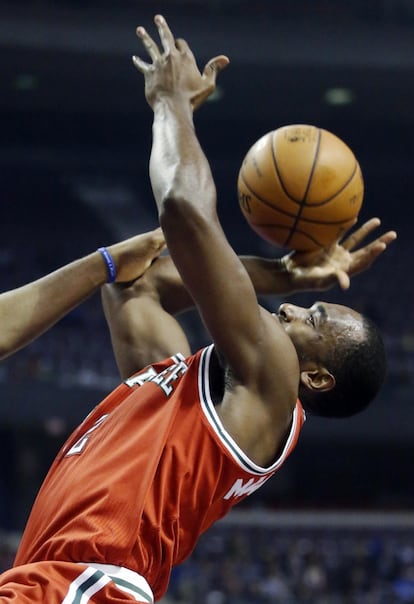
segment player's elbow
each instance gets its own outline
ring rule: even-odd
[[[183,230],[186,228],[200,228],[205,221],[210,222],[215,211],[215,200],[203,198],[196,190],[192,198],[179,192],[171,190],[164,197],[160,208],[159,217],[161,226],[165,233],[169,229],[174,229]]]

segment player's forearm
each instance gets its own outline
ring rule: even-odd
[[[163,98],[154,106],[153,143],[150,162],[150,175],[153,190],[167,242],[176,263],[182,256],[181,252],[187,256],[192,251],[188,249],[189,232],[198,228],[201,221],[215,212],[216,198],[215,186],[208,161],[195,134],[191,107],[179,98]],[[249,274],[258,295],[292,294],[292,281],[283,261],[278,259],[273,260],[246,256],[240,258]],[[180,288],[184,288],[179,274],[176,270],[172,280],[172,271],[162,287],[162,299],[164,308],[175,315],[193,305],[193,301],[189,296],[179,294]],[[170,212],[171,200],[174,206],[173,217],[165,219],[165,214]],[[174,236],[169,239],[169,230]]]
[[[162,305],[165,310],[171,314],[176,315],[194,307],[194,302],[184,285],[180,275],[169,255],[156,259],[149,272],[149,273]],[[239,256],[247,271],[258,295],[287,295],[293,292],[291,275],[286,269],[281,259],[268,259],[250,256]]]
[[[4,358],[26,345],[53,325],[67,313],[95,292],[98,287],[107,281],[107,269],[100,253],[96,252],[73,262],[59,269],[48,275],[28,284],[0,295],[0,315],[2,319],[2,328],[0,332],[0,358]]]
[[[191,107],[187,100],[172,96],[158,101],[154,108],[153,135],[153,142],[150,160],[150,175],[153,192],[155,197],[164,231],[168,240],[168,217],[166,225],[163,220],[166,211],[173,203],[175,207],[174,211],[182,215],[183,221],[187,216],[188,211],[202,212],[204,208],[211,209],[215,204],[215,186],[208,161],[195,134]]]
[[[294,293],[292,277],[291,273],[287,270],[284,262],[282,258],[278,259],[270,259],[252,256],[239,256],[242,262],[249,275],[257,294],[260,295],[288,295]]]

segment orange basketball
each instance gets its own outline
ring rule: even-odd
[[[257,234],[275,246],[301,251],[308,251],[328,246],[339,239],[353,225],[362,205],[364,190],[363,178],[359,164],[351,149],[339,138],[327,130],[310,125],[288,125],[267,133],[250,148],[244,159],[238,175],[238,196],[241,209],[248,223]]]

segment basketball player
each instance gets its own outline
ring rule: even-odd
[[[2,319],[0,334],[0,359],[4,358],[28,344],[53,325],[76,306],[91,295],[108,280],[113,281],[130,281],[140,276],[164,247],[164,239],[160,228],[156,230],[134,237],[95,252],[73,262],[37,280],[18,288],[0,294],[0,315]]]
[[[153,188],[172,257],[158,257],[140,279],[131,284],[104,287],[103,302],[119,367],[127,380],[94,409],[61,449],[36,499],[13,567],[0,578],[0,603],[109,603],[158,601],[166,591],[171,570],[191,553],[201,533],[276,473],[295,446],[305,417],[298,393],[317,410],[317,399],[337,390],[335,353],[348,367],[347,350],[352,346],[362,374],[354,376],[356,390],[366,389],[365,398],[357,401],[362,409],[380,388],[384,366],[383,350],[377,332],[357,313],[345,307],[318,303],[309,310],[283,304],[275,316],[258,306],[256,293],[276,293],[331,287],[337,278],[347,288],[350,276],[368,267],[395,237],[392,231],[356,251],[354,247],[380,223],[376,220],[369,221],[344,242],[323,253],[288,257],[278,262],[236,257],[222,232],[215,210],[215,190],[207,162],[194,133],[192,117],[194,98],[197,102],[214,88],[216,73],[223,64],[223,58],[213,59],[202,75],[197,70],[191,53],[184,41],[175,41],[163,17],[155,18],[163,46],[162,52],[142,28],[136,30],[153,61],[150,65],[136,58],[136,66],[144,73],[147,98],[154,110],[153,141],[150,170]],[[186,337],[172,315],[195,302],[214,342],[192,355]],[[348,415],[357,411],[353,400],[336,403],[333,399],[328,415]]]

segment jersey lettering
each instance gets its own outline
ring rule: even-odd
[[[150,380],[160,386],[167,396],[171,394],[173,390],[173,386],[170,382],[174,382],[182,375],[187,371],[188,367],[184,361],[180,361],[180,362],[171,366],[167,368]]]
[[[242,477],[236,480],[231,488],[224,497],[226,500],[232,497],[241,497],[247,495],[251,495],[255,491],[261,487],[270,477],[269,475],[264,476],[257,480],[253,478],[249,479],[244,485]]]
[[[136,376],[134,376],[125,381],[125,384],[131,387],[138,385],[142,386],[145,382],[151,382],[157,384],[164,392],[168,397],[173,391],[173,383],[182,375],[187,371],[188,367],[184,360],[184,358],[181,354],[177,354],[174,358],[176,362],[157,374],[153,367],[149,367],[143,372]]]
[[[80,455],[84,449],[87,443],[92,432],[94,432],[105,420],[110,414],[105,414],[99,418],[91,428],[81,437],[76,442],[69,450],[65,455],[65,457],[76,455]]]
[[[127,386],[132,387],[138,384],[139,385],[141,386],[146,382],[150,380],[157,375],[155,369],[152,367],[148,367],[147,370],[141,373],[126,380],[125,383]]]

